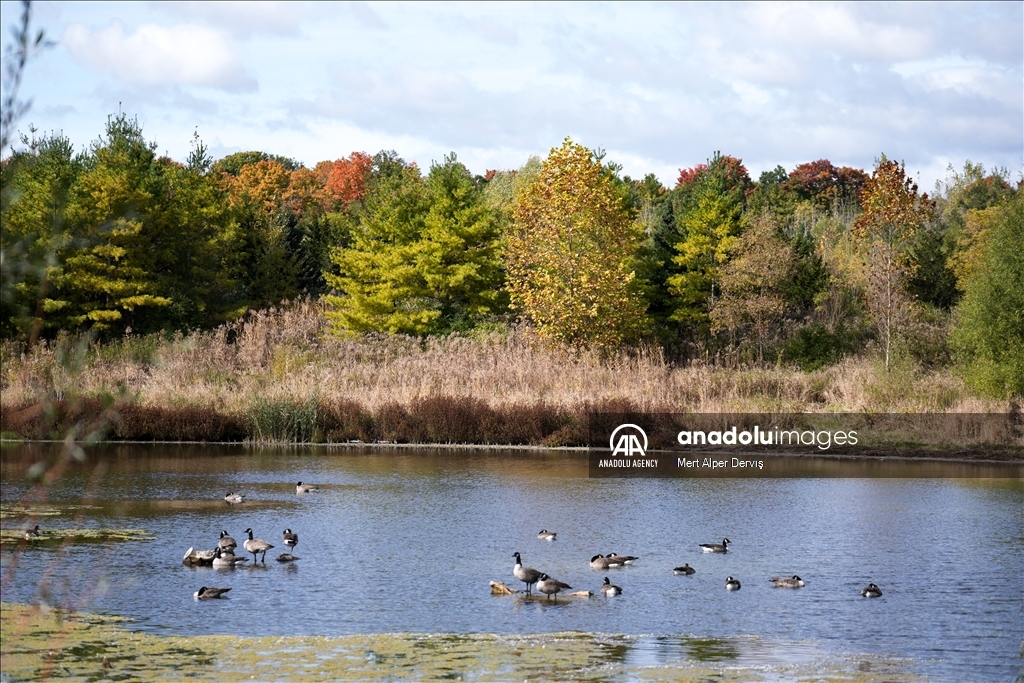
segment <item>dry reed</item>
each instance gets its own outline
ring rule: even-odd
[[[10,341],[0,349],[0,402],[9,415],[43,402],[75,397],[104,399],[124,412],[129,406],[140,424],[119,430],[155,438],[219,433],[231,439],[245,423],[251,435],[257,422],[273,433],[272,422],[258,422],[267,406],[319,406],[321,438],[331,435],[385,439],[396,430],[384,425],[405,420],[407,432],[445,441],[444,428],[409,425],[410,415],[440,410],[428,402],[443,399],[445,412],[465,410],[486,421],[486,411],[537,421],[536,411],[550,416],[549,423],[525,429],[524,433],[551,435],[574,421],[582,411],[612,404],[643,412],[1008,412],[1008,402],[976,398],[948,371],[904,368],[888,374],[874,358],[850,359],[812,373],[784,367],[729,369],[703,365],[674,366],[656,349],[643,349],[606,357],[542,345],[523,330],[421,340],[402,336],[370,335],[341,339],[330,336],[317,303],[303,300],[289,306],[251,313],[245,320],[213,330],[165,338],[135,337],[75,348],[74,340],[63,338],[39,345],[29,353]],[[213,421],[213,414],[234,421],[226,427],[191,430],[182,426],[190,420]],[[155,412],[174,415],[175,428],[157,429]],[[304,435],[312,434],[306,417],[296,414]],[[502,427],[491,425],[496,442],[502,442]]]

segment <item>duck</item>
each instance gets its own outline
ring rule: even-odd
[[[704,553],[724,553],[728,552],[729,539],[723,539],[722,544],[699,544]]]
[[[241,494],[237,494],[232,492],[227,492],[224,499],[229,505],[232,504],[242,503],[245,497]]]
[[[309,484],[303,484],[300,480],[296,486],[296,494],[302,494],[317,490],[319,490],[318,486]]]
[[[298,535],[290,530],[292,529],[285,529],[282,536],[282,540],[285,545],[290,548],[294,548],[298,542]]]
[[[33,528],[27,529],[24,533],[24,539],[27,541],[32,541],[41,538],[40,527],[37,523]]]
[[[678,575],[691,575],[695,574],[695,569],[691,567],[688,563],[687,563],[682,566],[674,568],[673,572]]]
[[[793,574],[792,578],[782,578],[778,577],[772,578],[770,580],[774,587],[793,588],[797,588],[804,587],[805,583],[799,576]]]
[[[740,581],[730,576],[728,576],[725,585],[726,590],[731,591],[739,590],[741,587]]]
[[[524,567],[521,562],[521,557],[518,551],[512,554],[516,561],[513,569],[513,573],[516,578],[526,584],[526,590],[527,594],[531,594],[531,586],[537,582],[543,574],[537,570],[529,567]]]
[[[251,528],[247,528],[248,539],[243,544],[244,549],[254,556],[253,561],[256,562],[256,556],[258,553],[262,553],[262,559],[265,565],[265,557],[266,551],[274,547],[274,546],[261,539],[253,537],[253,533]]]
[[[220,598],[232,589],[230,587],[220,588],[203,586],[198,591],[194,593],[194,598],[200,600],[215,599]]]
[[[863,589],[862,588],[861,594],[863,597],[870,598],[882,597],[882,592],[880,588],[873,583],[869,583],[869,585]]]
[[[605,558],[614,563],[617,562],[623,565],[629,565],[640,558],[635,556],[621,555],[614,553],[609,553]]]
[[[223,551],[219,546],[215,551],[215,555],[212,561],[212,565],[217,568],[233,568],[238,565],[246,563],[250,559],[243,556],[236,556],[232,553]]]
[[[537,538],[540,540],[552,541],[556,540],[557,532],[550,532],[543,528],[539,533]]]
[[[622,594],[622,589],[618,586],[611,584],[609,578],[605,576],[604,583],[601,588],[601,593],[606,596],[614,596]]]
[[[226,551],[230,550],[233,551],[237,546],[236,540],[228,534],[227,530],[221,530],[220,535],[220,539],[217,546],[222,550]]]
[[[571,586],[565,583],[552,578],[546,574],[541,574],[537,583],[537,587],[538,591],[547,595],[548,599],[550,599],[562,590],[572,590]]]
[[[275,559],[281,563],[286,563],[296,561],[302,559],[289,553],[282,553]]]
[[[606,570],[610,568],[618,567],[622,566],[622,562],[614,560],[599,554],[591,558],[590,565],[590,569],[601,570]]]

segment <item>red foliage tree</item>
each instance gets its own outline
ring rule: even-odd
[[[370,155],[360,152],[354,152],[348,157],[340,159],[334,162],[327,180],[327,186],[335,200],[347,205],[360,200],[364,197],[368,178],[372,169],[373,159]]]
[[[798,165],[789,176],[787,185],[800,199],[809,199],[826,204],[841,198],[856,201],[867,182],[868,176],[864,171],[848,167],[835,167],[827,158]]]

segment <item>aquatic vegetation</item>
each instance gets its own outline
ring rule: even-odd
[[[28,506],[5,503],[0,503],[0,519],[39,517],[51,517],[58,516],[71,512],[76,512],[81,510],[98,509],[99,506],[84,504],[68,504],[59,506],[47,505],[40,505]]]
[[[155,536],[151,532],[141,529],[40,529],[38,538],[30,542],[33,546],[42,545],[118,542],[155,540]],[[6,545],[26,542],[24,538],[25,533],[24,529],[6,529],[0,529],[0,545]]]
[[[699,640],[701,656],[646,665],[632,664],[627,656],[641,637],[580,633],[513,635],[473,634],[380,634],[328,637],[321,636],[244,638],[227,635],[199,636],[162,636],[130,631],[124,619],[1,603],[3,674],[13,680],[42,680],[52,677],[67,680],[151,680],[165,677],[215,679],[224,682],[250,680],[256,667],[275,680],[310,681],[470,680],[477,681],[567,680],[586,681],[707,681],[819,680],[870,683],[881,681],[911,683],[922,678],[906,671],[907,664],[877,656],[822,657],[806,663],[751,666],[743,663],[737,650],[752,643]]]

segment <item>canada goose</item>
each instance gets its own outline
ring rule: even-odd
[[[620,567],[623,563],[620,561],[598,554],[591,558],[590,564],[590,568],[596,570],[606,570],[610,568]]]
[[[298,542],[298,535],[290,530],[292,529],[285,529],[283,533],[282,538],[284,545],[290,548],[294,548]]]
[[[861,594],[863,597],[870,598],[882,597],[882,592],[880,588],[873,583],[869,583],[869,585],[863,589],[862,588]]]
[[[601,588],[601,593],[606,596],[613,596],[618,595],[622,593],[622,589],[615,585],[611,584],[609,578],[605,576],[604,583]]]
[[[795,575],[791,578],[778,578],[780,577],[771,578],[770,580],[774,587],[793,588],[799,588],[805,585],[804,581],[799,576]]]
[[[673,572],[678,575],[692,575],[695,573],[695,569],[691,567],[687,563],[682,566],[674,568]]]
[[[627,565],[632,564],[636,560],[641,558],[634,556],[623,555],[619,555],[615,553],[609,553],[606,557],[609,561],[613,562],[617,562],[623,565]]]
[[[217,546],[222,550],[232,550],[237,547],[237,543],[235,539],[229,535],[226,530],[221,530],[220,535],[220,539]]]
[[[741,587],[740,581],[730,576],[728,576],[725,585],[726,590],[732,591],[739,590]]]
[[[28,529],[24,532],[24,537],[26,541],[30,541],[35,540],[40,538],[40,527],[37,523],[34,528]]]
[[[289,553],[282,553],[275,559],[281,563],[286,563],[296,561],[302,559]]]
[[[722,544],[699,544],[704,553],[725,553],[729,551],[727,547],[730,542],[728,539],[723,539]]]
[[[535,569],[523,566],[521,562],[521,557],[518,551],[513,554],[516,561],[513,571],[514,577],[526,584],[526,590],[527,594],[531,594],[531,586],[537,582],[542,575],[542,573]]]
[[[550,577],[546,574],[541,574],[537,583],[537,590],[547,595],[549,600],[562,590],[572,590],[571,586]]]
[[[318,486],[307,484],[303,484],[300,480],[296,486],[296,493],[298,494],[309,493],[307,492],[318,490]]]
[[[244,498],[243,494],[237,494],[229,492],[225,495],[224,500],[229,504],[233,504],[242,503]]]
[[[538,535],[538,539],[541,540],[553,541],[556,540],[557,532],[550,532],[545,529],[540,531]]]
[[[242,544],[246,551],[254,555],[253,561],[256,562],[256,556],[258,553],[262,553],[262,559],[265,564],[265,555],[266,551],[274,547],[274,546],[261,539],[254,538],[251,528],[247,528],[248,539]]]
[[[237,565],[243,564],[250,559],[243,556],[235,556],[234,554],[223,551],[218,547],[215,551],[215,555],[212,561],[212,566],[219,568],[233,568]]]
[[[194,598],[199,600],[214,599],[219,598],[232,589],[229,587],[225,588],[207,587],[203,586],[198,591],[194,593]]]

